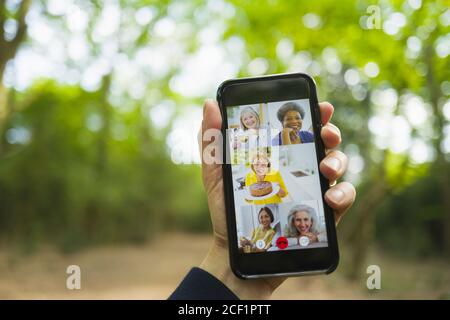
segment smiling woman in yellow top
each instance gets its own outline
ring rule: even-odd
[[[269,159],[265,153],[257,153],[253,158],[251,162],[251,171],[246,176],[245,182],[245,186],[248,187],[253,184],[259,182],[266,181],[279,184],[280,188],[277,194],[273,195],[272,197],[261,200],[252,200],[251,202],[254,204],[266,204],[281,203],[283,197],[285,197],[288,193],[288,192],[279,171],[271,170],[271,164]]]

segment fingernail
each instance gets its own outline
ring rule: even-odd
[[[339,128],[330,123],[331,124],[327,124],[327,128],[335,133],[335,134],[340,135],[340,132]]]
[[[344,192],[339,189],[330,189],[327,193],[328,198],[333,202],[337,204],[338,204],[343,200],[345,196]]]
[[[334,170],[335,171],[339,171],[339,170],[341,167],[341,162],[338,158],[332,157],[328,157],[323,160],[326,166]]]

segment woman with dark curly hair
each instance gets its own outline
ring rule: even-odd
[[[294,144],[309,143],[314,141],[314,137],[312,133],[308,131],[303,131],[301,130],[305,113],[304,109],[295,102],[288,102],[281,106],[277,113],[277,118],[281,123],[283,127],[282,131],[275,136],[272,140],[272,146]]]

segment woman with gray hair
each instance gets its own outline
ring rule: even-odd
[[[277,134],[272,140],[272,144],[273,146],[294,144],[309,143],[314,141],[314,135],[310,132],[301,130],[305,113],[304,109],[301,106],[294,102],[287,102],[281,106],[277,113],[277,118],[281,123],[283,127],[282,131]]]
[[[294,205],[289,212],[287,220],[288,220],[284,233],[288,240],[288,245],[290,246],[302,244],[300,238],[305,237],[305,239],[308,244],[316,242],[327,242],[326,233],[323,229],[323,227],[318,219],[316,212],[313,208],[307,205]]]

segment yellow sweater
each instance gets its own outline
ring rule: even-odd
[[[287,196],[288,192],[279,171],[270,171],[269,173],[265,175],[264,181],[266,181],[274,183],[274,182],[279,184],[281,189],[284,190],[284,191]],[[261,200],[253,200],[252,203],[255,204],[266,204],[281,203],[281,197],[277,194],[269,198]],[[253,184],[257,182],[258,182],[256,174],[252,171],[246,175],[245,184],[246,188]]]
[[[259,240],[264,240],[265,244],[265,245],[264,249],[268,249],[271,245],[272,239],[275,234],[275,233],[274,229],[270,228],[268,230],[264,231],[262,226],[261,225],[259,226],[254,230],[253,229],[251,241],[253,245],[254,244]]]

